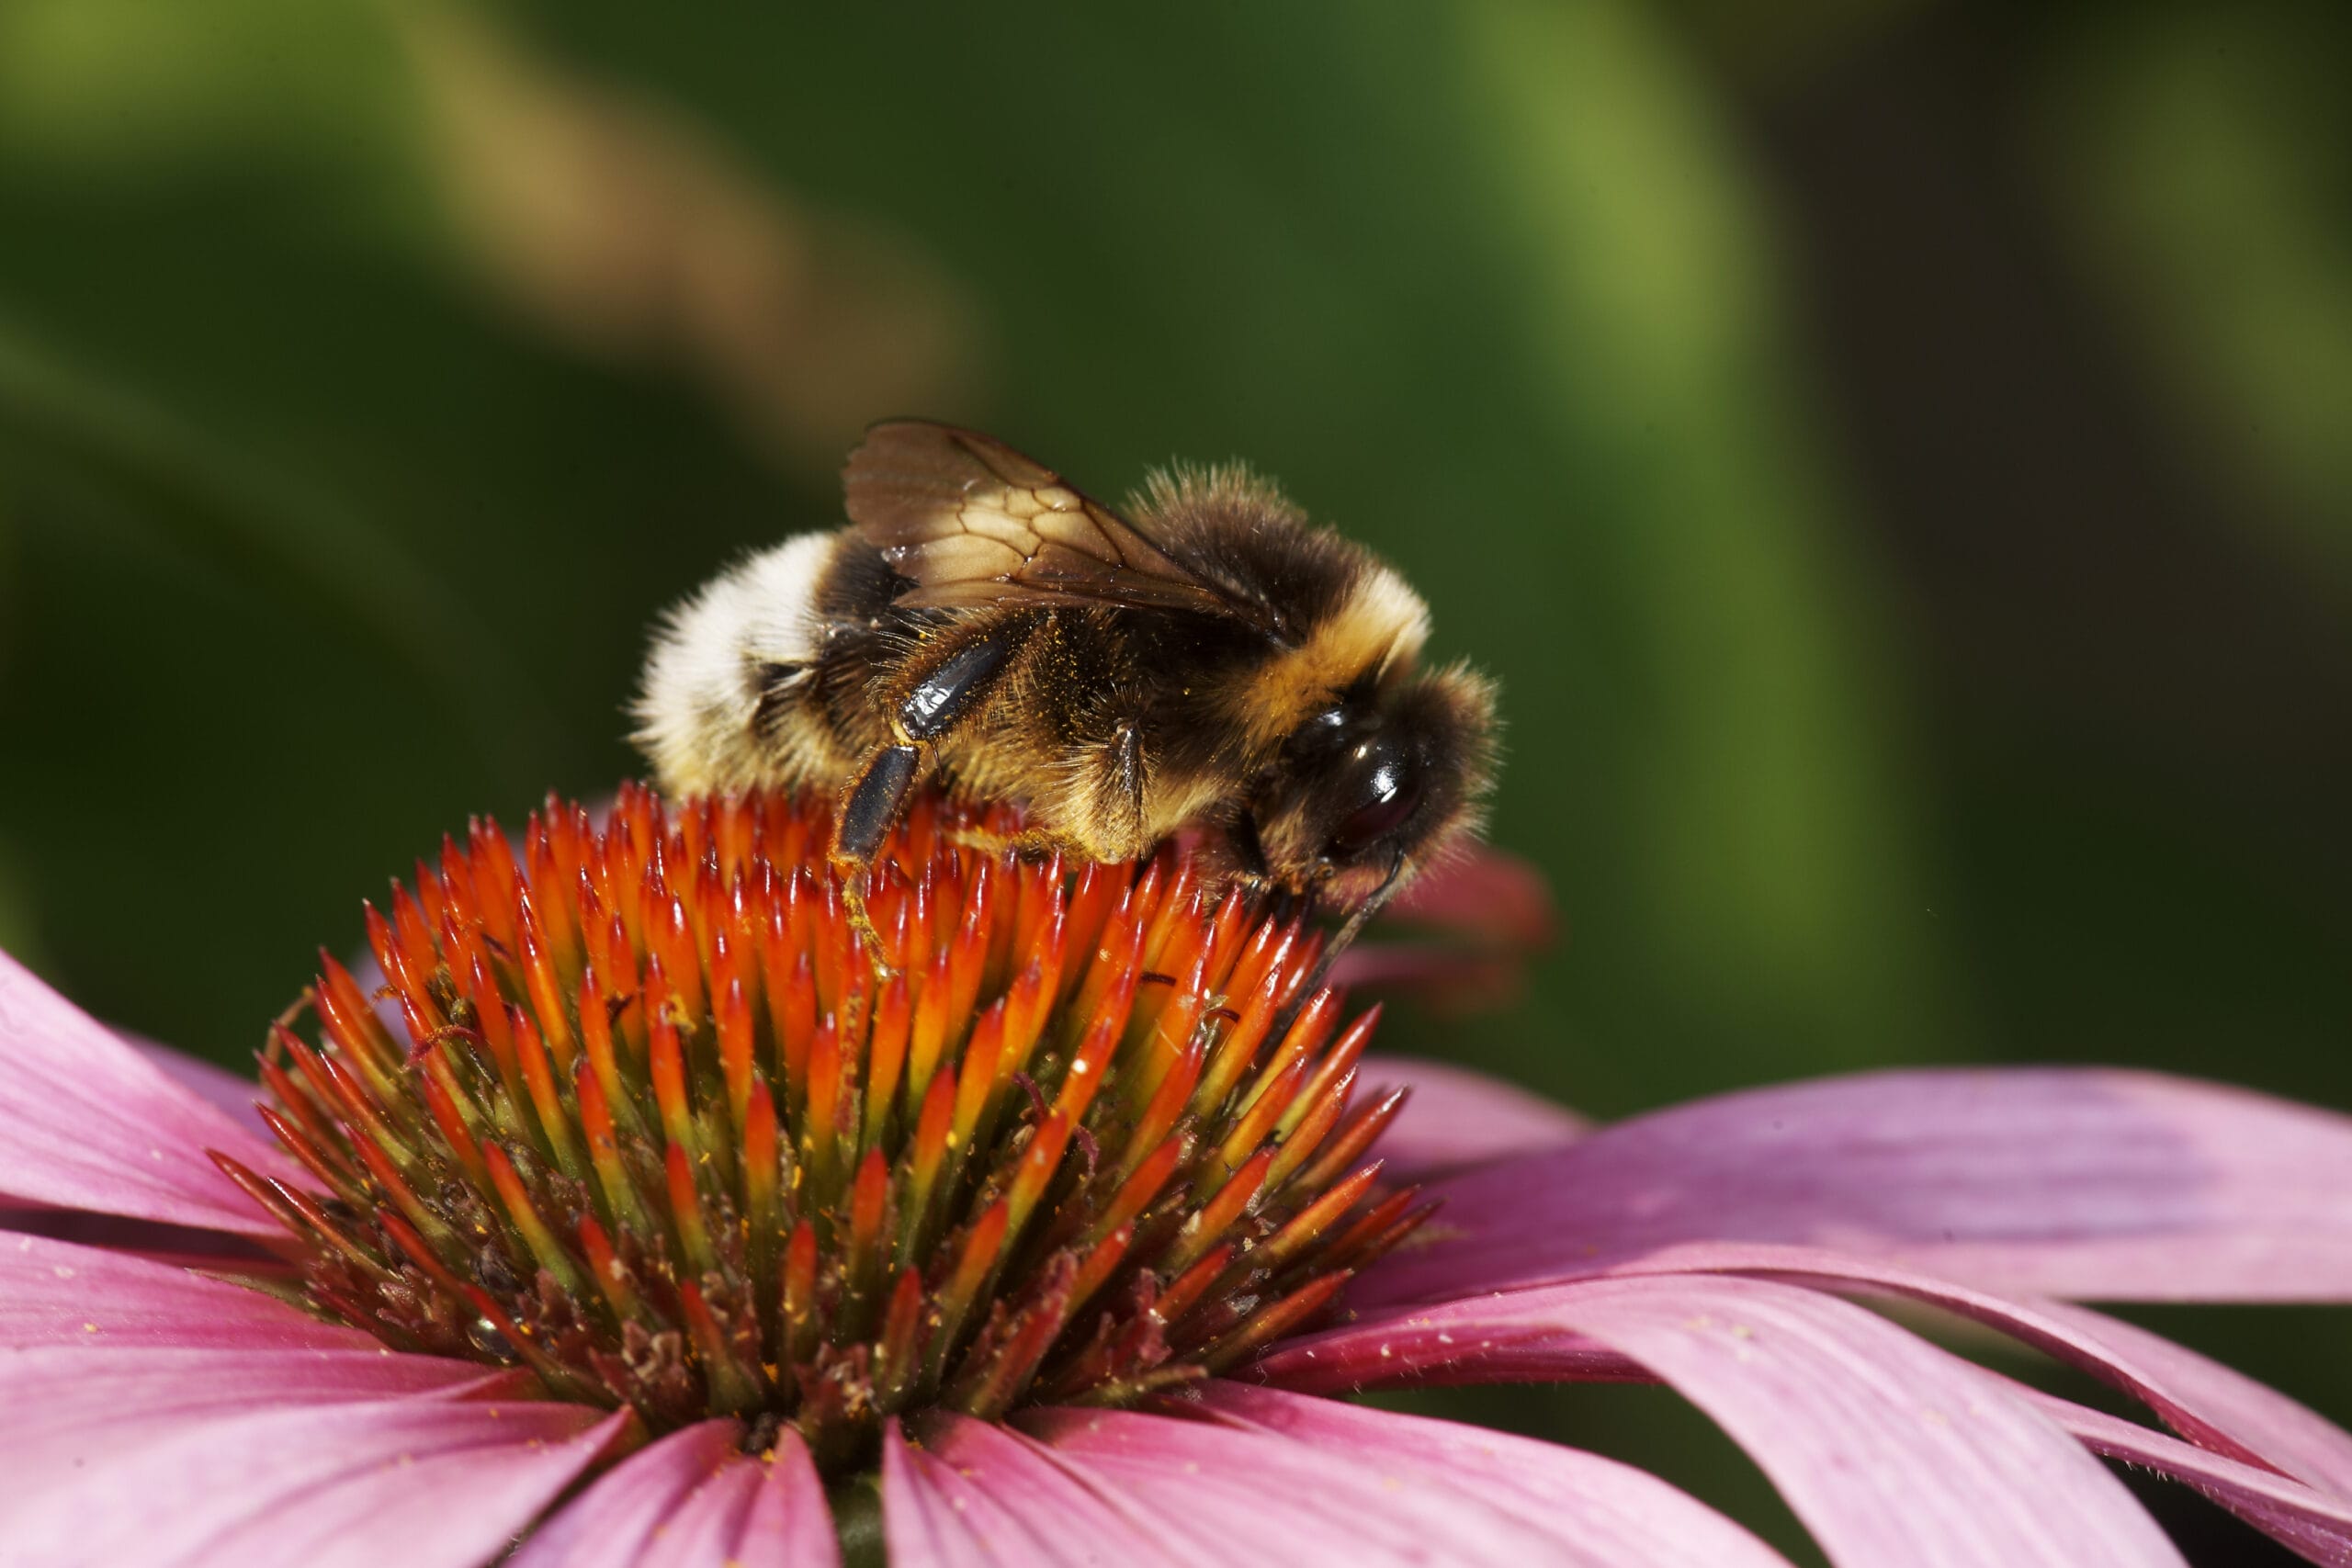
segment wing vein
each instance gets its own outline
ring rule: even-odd
[[[876,425],[851,457],[843,477],[851,523],[910,584],[896,601],[905,607],[1039,606],[1096,604],[1189,612],[1240,621],[1273,634],[1263,607],[1193,571],[1135,524],[1018,452],[975,432],[924,422],[900,421]]]

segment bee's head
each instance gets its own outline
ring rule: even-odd
[[[1311,714],[1293,730],[1253,798],[1247,824],[1265,874],[1286,887],[1313,888],[1342,906],[1360,901],[1398,874],[1415,871],[1475,822],[1492,772],[1495,720],[1492,682],[1458,665],[1381,685],[1367,679]]]

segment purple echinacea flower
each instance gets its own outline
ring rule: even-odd
[[[0,1560],[14,1565],[799,1565],[839,1562],[841,1534],[876,1526],[892,1564],[1548,1562],[1737,1568],[1782,1561],[1741,1528],[1648,1474],[1590,1453],[1329,1397],[1413,1383],[1644,1377],[1671,1383],[1746,1447],[1838,1564],[2166,1564],[2177,1552],[2096,1455],[2177,1476],[2317,1562],[2352,1561],[2352,1437],[2267,1387],[2069,1300],[2352,1300],[2352,1120],[2236,1090],[2113,1070],[1893,1072],[1736,1094],[1600,1128],[1460,1070],[1363,1058],[1369,1025],[1298,991],[1316,957],[1302,928],[1200,897],[1185,857],[1065,873],[982,854],[942,807],[919,809],[872,889],[893,972],[867,967],[822,871],[820,824],[787,801],[660,804],[627,791],[604,828],[551,805],[515,855],[485,826],[368,920],[386,987],[372,998],[330,959],[308,998],[313,1033],[281,1028],[262,1062],[264,1087],[126,1043],[0,957]],[[1928,1303],[2071,1362],[2142,1401],[2168,1431],[2030,1390],[1857,1304],[1856,1297]]]

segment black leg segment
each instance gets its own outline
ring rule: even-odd
[[[921,748],[911,745],[892,745],[876,751],[846,795],[834,836],[832,859],[871,864],[886,834],[898,817],[920,769]]]
[[[952,651],[916,684],[899,705],[897,722],[906,738],[915,740],[934,740],[989,689],[1027,632],[1026,626],[1011,626]]]

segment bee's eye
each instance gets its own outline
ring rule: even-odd
[[[1358,805],[1334,829],[1325,852],[1333,861],[1350,861],[1404,825],[1420,803],[1424,788],[1419,772],[1394,750],[1377,745],[1366,748],[1367,770],[1359,776]]]

